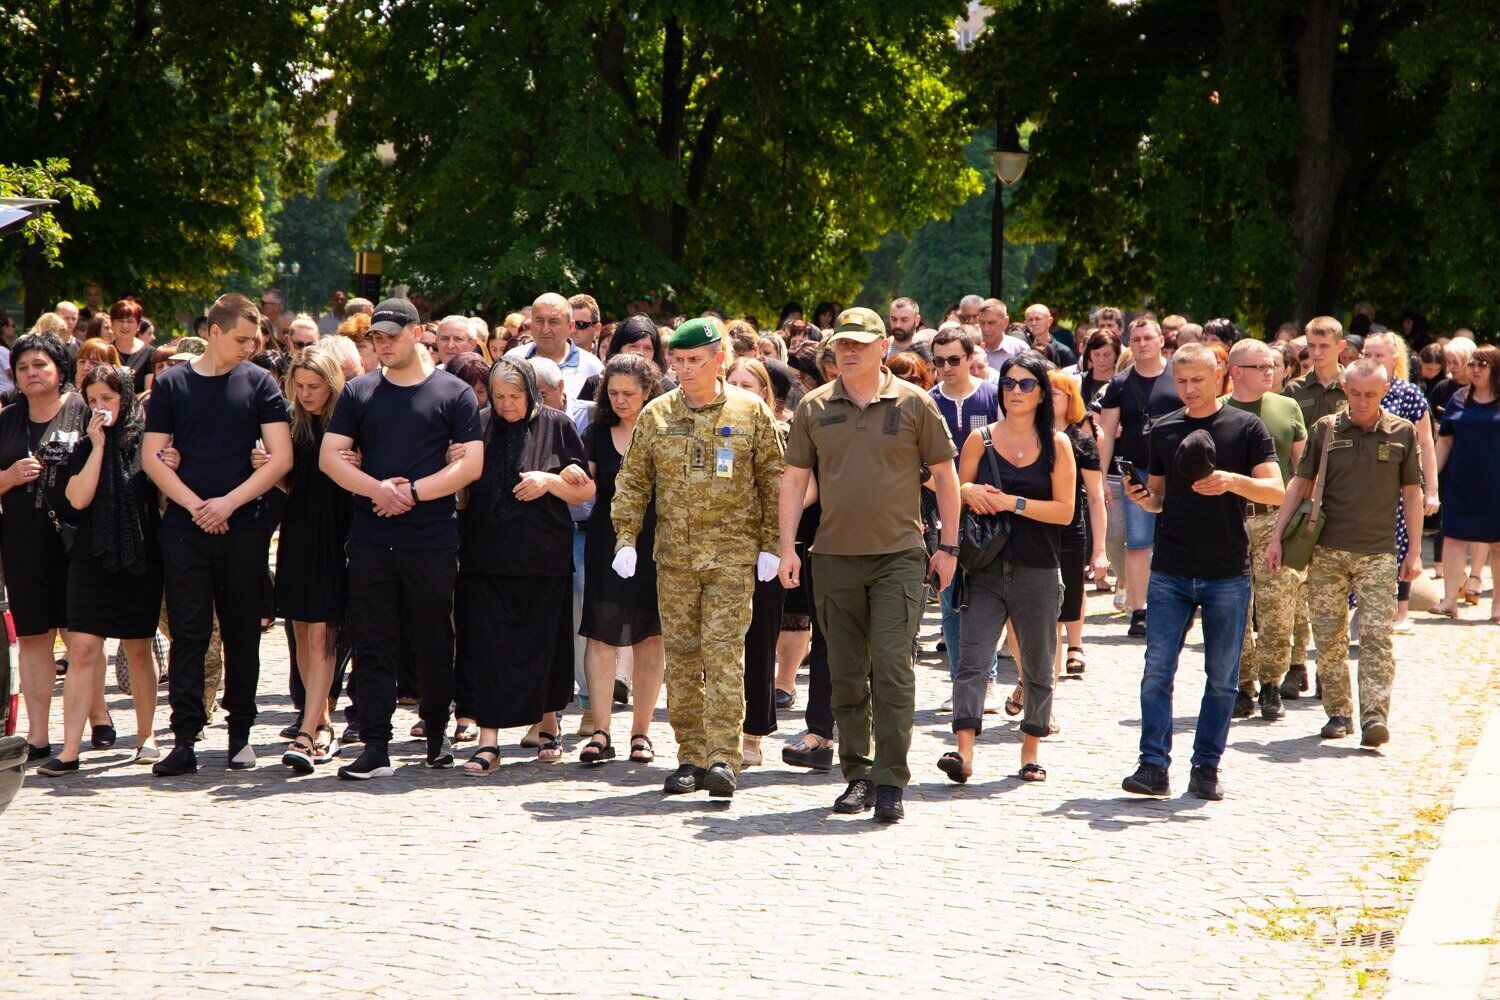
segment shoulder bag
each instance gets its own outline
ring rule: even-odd
[[[981,514],[967,509],[961,518],[959,549],[957,561],[967,573],[975,573],[985,568],[1000,556],[1009,539],[1011,526],[1009,513]],[[985,457],[996,484],[1002,481],[998,466],[995,460],[990,428],[986,425],[980,432],[985,448]]]
[[[1329,453],[1333,437],[1334,421],[1330,421],[1325,431],[1317,475],[1309,497],[1302,499],[1286,525],[1282,535],[1282,564],[1299,571],[1307,568],[1326,519],[1322,503]]]

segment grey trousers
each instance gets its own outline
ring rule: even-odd
[[[1017,566],[997,561],[969,578],[969,606],[960,614],[960,636],[957,674],[953,682],[953,730],[982,731],[983,710],[990,669],[1000,636],[1007,621],[1012,622],[1018,642],[1025,709],[1020,729],[1026,734],[1043,738],[1049,734],[1058,620],[1063,593],[1060,569]]]

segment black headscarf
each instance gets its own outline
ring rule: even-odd
[[[520,517],[526,504],[515,497],[514,490],[524,472],[537,471],[543,459],[544,436],[534,433],[539,411],[542,407],[537,378],[533,367],[527,360],[503,358],[493,363],[490,385],[496,372],[509,368],[521,374],[526,384],[527,408],[524,418],[513,422],[505,420],[492,398],[492,412],[486,439],[484,469],[481,481],[489,496],[488,516],[490,523],[505,523]]]
[[[142,529],[142,498],[132,484],[140,471],[143,434],[142,413],[134,390],[134,375],[129,368],[118,366],[121,402],[119,419],[106,429],[101,470],[93,504],[93,553],[108,571],[144,574],[148,567],[148,553]]]

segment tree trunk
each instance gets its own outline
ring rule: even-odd
[[[1300,129],[1292,210],[1292,233],[1297,266],[1295,293],[1295,317],[1299,324],[1332,307],[1326,299],[1329,239],[1334,227],[1336,202],[1348,160],[1341,154],[1334,108],[1334,89],[1340,19],[1339,0],[1310,0],[1301,36],[1296,46],[1297,80],[1296,104]]]
[[[32,325],[42,313],[50,309],[53,303],[54,270],[47,262],[39,246],[27,245],[22,250],[19,266],[23,289],[23,331]]]

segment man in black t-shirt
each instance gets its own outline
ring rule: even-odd
[[[228,765],[232,770],[255,767],[255,755],[249,743],[259,671],[260,619],[270,537],[277,518],[264,497],[292,468],[292,448],[287,411],[279,386],[267,371],[245,362],[259,349],[259,312],[246,297],[231,293],[220,297],[208,311],[207,350],[194,360],[170,368],[155,383],[147,413],[141,467],[169,501],[159,530],[165,580],[165,604],[172,637],[169,661],[169,693],[174,751],[153,766],[155,775],[169,777],[197,771],[194,745],[207,721],[204,706],[204,660],[217,613],[224,652],[223,698],[229,730]],[[260,469],[252,468],[251,455],[259,438],[270,458]],[[159,454],[170,445],[181,456],[176,470],[164,466]]]
[[[1170,371],[1184,408],[1157,421],[1151,432],[1148,487],[1127,480],[1126,489],[1132,501],[1159,515],[1150,577],[1144,674],[1141,687],[1142,726],[1139,769],[1122,783],[1125,790],[1136,794],[1167,795],[1172,729],[1172,689],[1180,655],[1194,613],[1202,609],[1206,683],[1197,724],[1189,790],[1203,799],[1221,799],[1218,771],[1238,687],[1239,662],[1250,598],[1249,541],[1245,526],[1245,501],[1278,505],[1284,492],[1273,439],[1259,417],[1218,403],[1219,365],[1209,348],[1194,344],[1178,348]]]
[[[338,770],[341,779],[362,780],[393,774],[388,753],[396,695],[397,665],[404,633],[421,677],[420,715],[426,728],[427,767],[452,767],[453,757],[444,740],[453,693],[454,638],[452,616],[459,536],[454,495],[483,474],[483,448],[475,394],[465,381],[436,368],[423,344],[417,309],[404,298],[382,301],[371,318],[370,337],[383,369],[350,380],[336,403],[320,449],[319,468],[354,497],[354,513],[347,546],[358,691],[358,724],[365,749],[357,761]],[[340,453],[358,449],[362,465],[352,466]],[[450,442],[464,446],[452,463],[446,457]]]

